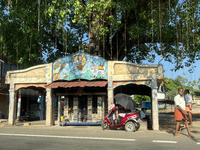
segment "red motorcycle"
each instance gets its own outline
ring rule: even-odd
[[[118,94],[114,97],[115,99],[115,104],[116,106],[111,109],[108,113],[103,121],[101,126],[103,130],[113,128],[121,128],[125,127],[126,132],[130,132],[137,131],[140,127],[139,119],[140,120],[139,112],[135,110],[135,104],[131,97],[125,94],[120,94],[122,93]]]

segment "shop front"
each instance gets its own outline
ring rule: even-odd
[[[58,100],[58,107],[54,107],[55,112],[57,115],[58,122],[60,122],[60,116],[63,116],[65,121],[76,122],[93,122],[102,121],[106,111],[107,101],[107,74],[108,70],[107,65],[107,61],[101,57],[91,55],[82,53],[78,53],[56,60],[53,64],[53,82],[46,86],[46,88],[51,88],[55,96]]]

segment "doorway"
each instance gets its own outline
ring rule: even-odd
[[[82,122],[86,122],[87,118],[87,96],[79,96],[78,106],[79,110],[79,115],[80,113],[79,120]]]

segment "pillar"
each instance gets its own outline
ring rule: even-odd
[[[87,99],[87,122],[91,122],[92,120],[92,97],[90,94]]]
[[[18,100],[17,113],[17,120],[21,119],[20,118],[21,106],[21,89],[19,89]]]
[[[41,108],[40,112],[41,110],[40,115],[40,120],[44,120],[45,118],[45,110],[44,112],[45,108],[45,95],[41,95]]]
[[[53,107],[52,94],[51,88],[47,88],[46,91],[46,125],[48,126],[52,126],[53,124],[53,112],[52,107],[53,109],[52,105]]]
[[[113,81],[108,81],[108,111],[112,109],[114,106],[114,92],[113,85]]]
[[[153,75],[152,80],[152,126],[153,130],[159,130],[159,125],[158,110],[158,105],[157,92],[157,88],[158,90],[157,86],[157,82],[156,75]]]
[[[98,113],[97,121],[102,121],[102,96],[98,96],[100,97],[97,97],[97,115]]]
[[[61,118],[60,120],[61,114],[61,96],[59,94],[58,99],[58,113],[57,122],[57,126],[59,126],[60,122]]]
[[[74,117],[73,115],[73,121],[77,122],[78,118],[78,96],[74,96],[73,99],[73,113]]]
[[[104,121],[105,115],[105,96],[102,96],[102,118]]]
[[[114,96],[113,89],[108,89],[108,111],[112,109],[114,106]]]
[[[8,124],[10,125],[14,125],[16,117],[16,110],[15,112],[16,108],[16,100],[14,88],[14,84],[10,84],[9,95],[9,109]]]

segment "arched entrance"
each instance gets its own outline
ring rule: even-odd
[[[128,84],[119,85],[115,87],[114,88],[114,95],[116,95],[118,93],[124,93],[130,95],[136,94],[141,95],[146,95],[151,97],[152,96],[151,91],[151,87],[150,87],[146,85],[138,85],[134,83],[126,83]]]
[[[47,84],[17,84],[15,85],[16,103],[16,115],[17,121],[21,121],[25,120],[28,121],[45,120],[46,118],[46,106],[45,102],[46,92],[45,85]]]
[[[108,74],[108,108],[111,109],[114,105],[114,95],[118,93],[125,93],[131,95],[131,94],[135,94],[146,95],[151,97],[152,115],[152,126],[153,130],[159,130],[158,113],[158,105],[157,94],[157,90],[162,81],[164,75],[163,74],[163,66],[161,65],[140,65],[128,62],[118,61],[109,61],[108,64],[109,69]]]
[[[45,86],[50,83],[52,82],[52,65],[50,64],[45,64],[43,65],[34,66],[26,69],[21,70],[9,71],[8,71],[6,75],[6,79],[5,84],[10,84],[9,95],[9,111],[8,124],[10,125],[14,125],[15,123],[16,118],[17,114],[18,100],[19,89],[31,89],[37,91],[42,95],[45,95],[46,92],[46,99],[43,96],[43,100],[44,102],[46,101],[46,111],[44,112],[48,112],[50,113],[46,113],[46,125],[52,125],[52,112],[51,114],[52,108],[51,89],[46,89],[45,91]]]
[[[114,88],[114,96],[119,93],[123,93],[131,96],[132,95],[142,95],[149,96],[152,102],[152,91],[151,87],[150,87],[146,85],[142,85],[138,84],[140,85],[133,83],[128,83],[126,84],[119,85],[115,87]],[[152,122],[151,122],[151,123],[147,125],[149,130],[150,129],[152,128],[151,124],[152,126]],[[152,114],[152,110],[150,110],[150,113]],[[114,98],[114,102],[115,104],[115,100]],[[151,121],[153,120],[151,118]],[[151,116],[152,117],[152,115],[149,115]]]

